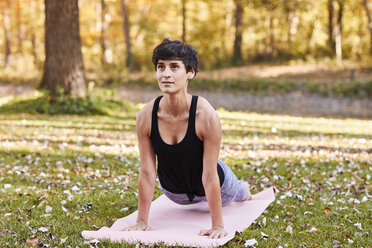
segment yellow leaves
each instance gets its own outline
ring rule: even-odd
[[[68,238],[68,236],[64,237],[66,238],[61,238],[61,240],[59,244],[60,245],[64,244]]]
[[[331,214],[332,212],[330,208],[329,207],[325,207],[324,209],[324,213],[327,214]]]
[[[288,182],[288,187],[287,188],[288,190],[292,188],[292,183],[290,182]]]
[[[26,244],[29,246],[34,247],[38,245],[38,240],[37,236],[34,236],[30,237],[30,238],[26,240]]]

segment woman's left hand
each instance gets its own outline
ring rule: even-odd
[[[228,234],[227,233],[224,229],[225,228],[219,227],[215,227],[209,230],[201,230],[199,234],[199,235],[204,236],[209,236],[209,238],[216,239],[224,237]]]

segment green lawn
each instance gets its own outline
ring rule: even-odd
[[[238,177],[248,181],[254,186],[253,193],[273,185],[280,191],[275,202],[245,231],[228,243],[225,247],[242,247],[247,239],[256,239],[259,247],[371,247],[372,214],[371,210],[372,138],[372,120],[311,118],[219,111],[224,132],[220,157],[236,172]],[[116,116],[59,116],[16,114],[0,114],[0,247],[27,247],[26,241],[36,235],[39,247],[90,247],[90,243],[81,237],[81,230],[94,230],[103,226],[111,226],[114,221],[135,211],[137,202],[137,179],[139,168],[138,151],[135,132],[135,112]],[[135,245],[112,244],[103,240],[97,247],[135,247]],[[263,238],[261,232],[267,234],[269,238]],[[156,197],[161,194],[157,188]]]

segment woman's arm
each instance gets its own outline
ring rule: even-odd
[[[202,180],[211,214],[212,228],[208,230],[201,231],[200,235],[206,235],[212,238],[219,238],[223,237],[227,234],[225,230],[222,215],[222,204],[219,177],[217,171],[217,164],[219,153],[222,133],[220,121],[218,116],[214,109],[204,99],[200,105],[200,113],[198,116],[200,121],[197,122],[197,128],[200,132],[204,144],[203,167],[203,171]]]
[[[137,115],[136,124],[137,134],[139,146],[140,158],[140,171],[138,183],[138,212],[137,221],[136,225],[130,227],[125,230],[149,230],[148,219],[149,211],[153,197],[156,181],[156,168],[155,155],[150,138],[151,126],[151,112],[148,114],[149,110],[145,108]]]

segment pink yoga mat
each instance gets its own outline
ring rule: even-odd
[[[229,234],[222,239],[211,239],[206,236],[200,236],[199,231],[203,229],[209,229],[211,226],[211,222],[209,210],[207,203],[205,202],[185,206],[176,204],[169,200],[166,196],[162,195],[152,202],[149,217],[149,224],[153,230],[150,231],[119,231],[136,223],[137,211],[123,218],[119,219],[109,228],[103,227],[97,231],[83,231],[82,236],[87,239],[108,239],[113,242],[121,242],[136,243],[140,242],[148,245],[163,242],[171,247],[176,245],[194,247],[217,247],[222,245],[234,238],[236,230],[241,232],[250,226],[253,221],[258,218],[271,202],[275,201],[275,189],[271,187],[257,194],[253,195],[253,201],[237,202],[223,208],[223,216],[225,229]]]

